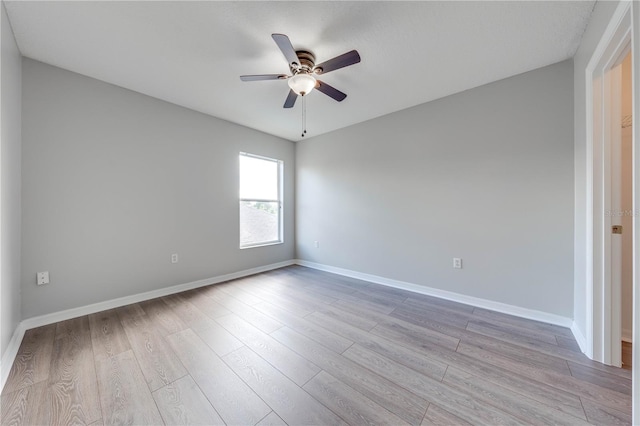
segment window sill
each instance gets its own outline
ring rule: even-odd
[[[270,246],[283,244],[285,242],[283,241],[274,241],[272,242],[259,243],[255,244],[242,246],[239,247],[241,250],[253,248]]]

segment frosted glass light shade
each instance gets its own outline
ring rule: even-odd
[[[297,94],[303,96],[307,94],[312,91],[316,84],[315,78],[309,74],[301,73],[302,74],[297,74],[292,77],[288,79],[288,84],[291,89]]]

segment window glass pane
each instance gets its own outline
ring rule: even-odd
[[[273,202],[240,201],[240,245],[244,246],[271,242],[275,242],[279,240],[279,226],[278,203]]]
[[[282,224],[280,184],[282,169],[282,162],[274,159],[255,157],[241,152],[239,157],[240,197],[240,248],[251,247],[265,244],[282,243]]]
[[[240,198],[245,199],[278,200],[278,162],[241,155],[240,158]]]

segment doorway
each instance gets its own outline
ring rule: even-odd
[[[585,69],[586,85],[586,205],[585,252],[586,256],[585,281],[585,335],[581,337],[578,328],[576,335],[583,338],[581,345],[589,358],[610,365],[621,356],[622,324],[622,288],[616,296],[616,286],[612,286],[611,263],[611,215],[605,215],[605,206],[610,206],[610,149],[604,140],[611,140],[611,131],[623,131],[620,120],[612,126],[611,113],[611,70],[622,61],[631,50],[633,122],[627,131],[631,133],[633,178],[632,189],[633,209],[631,216],[632,227],[629,231],[633,247],[632,310],[633,319],[631,332],[637,346],[632,350],[632,364],[637,365],[632,374],[633,401],[632,424],[640,424],[640,315],[640,227],[637,219],[640,215],[640,153],[637,148],[640,141],[639,120],[640,80],[640,2],[623,1],[618,4]]]
[[[623,271],[622,267],[624,226],[622,222],[630,220],[626,230],[633,241],[635,219],[632,206],[630,214],[625,219],[622,203],[622,64],[629,54],[632,67],[635,60],[631,52],[632,21],[630,4],[621,3],[607,30],[587,67],[587,101],[588,105],[587,126],[588,187],[587,196],[587,256],[590,261],[587,270],[587,330],[585,352],[590,358],[608,365],[622,367],[622,291]],[[631,155],[631,169],[632,176],[635,160]],[[634,259],[632,251],[631,266],[633,271]],[[631,195],[632,204],[635,197]]]
[[[620,317],[621,329],[621,366],[626,369],[632,369],[633,305],[633,231],[633,217],[638,215],[633,206],[633,152],[632,79],[631,55],[629,51],[619,66],[621,79],[620,108],[621,115],[620,124],[621,128],[620,137],[620,211],[622,231],[621,238],[620,266],[621,270],[620,276],[621,296]]]
[[[630,368],[631,363],[633,324],[633,264],[634,260],[633,231],[635,213],[633,199],[632,68],[632,55],[629,42],[609,69],[605,68],[603,75],[603,100],[602,119],[604,160],[610,159],[610,167],[603,167],[603,200],[605,211],[603,247],[604,261],[604,284],[605,295],[609,294],[610,304],[610,320],[605,331],[605,346],[611,344],[611,349],[604,353],[610,357],[603,362],[617,367]]]

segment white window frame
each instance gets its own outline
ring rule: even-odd
[[[240,239],[241,232],[240,213],[240,209],[238,210],[239,230],[238,236],[239,240],[239,248],[244,249],[274,245],[280,244],[284,244],[283,215],[283,182],[284,164],[282,160],[253,154],[240,151],[238,158],[238,176],[240,179],[240,158],[243,156],[268,161],[274,162],[278,165],[277,192],[277,199],[256,199],[239,197],[238,208],[241,202],[275,202],[278,206],[278,239],[275,240],[243,245]]]

